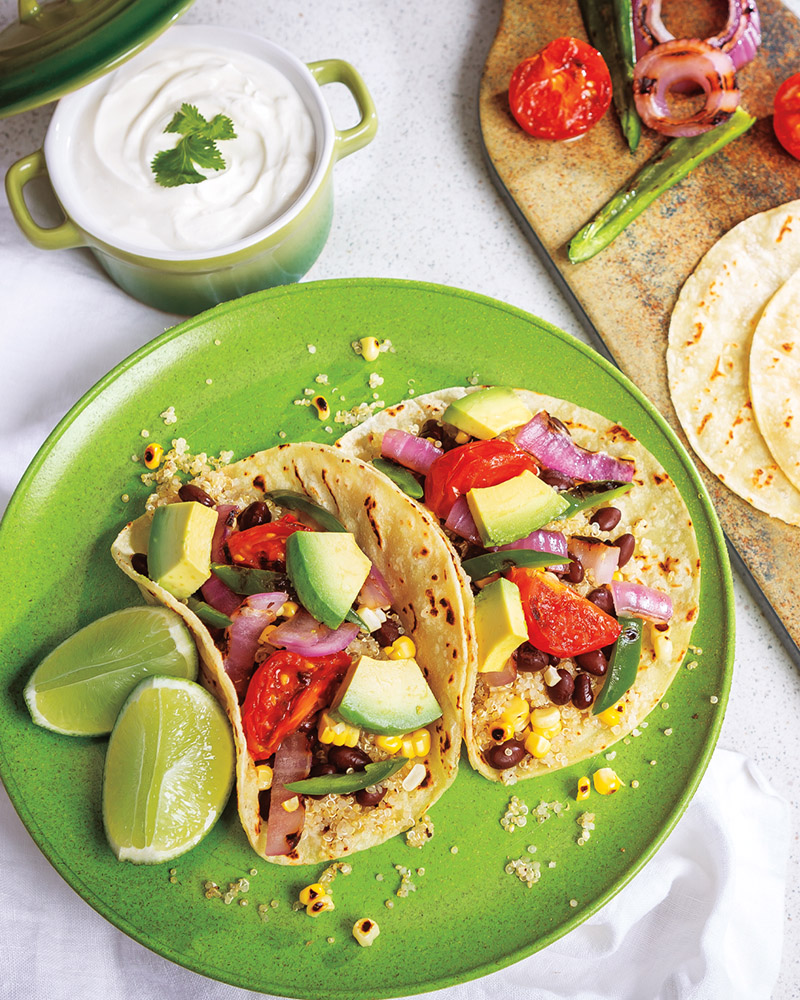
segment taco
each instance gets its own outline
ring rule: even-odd
[[[462,735],[459,700],[471,643],[460,585],[448,547],[434,520],[371,467],[321,444],[291,444],[265,451],[217,470],[207,468],[188,485],[167,474],[143,516],[125,527],[111,548],[116,562],[150,598],[176,610],[190,627],[200,651],[203,681],[229,714],[237,748],[236,780],[240,818],[254,851],[271,862],[287,864],[314,863],[351,855],[412,827],[455,779]]]
[[[525,390],[457,387],[427,394],[389,408],[344,435],[336,444],[349,454],[374,464],[435,514],[460,566],[462,593],[478,641],[463,680],[464,736],[472,766],[488,778],[508,783],[557,769],[598,753],[633,730],[662,699],[686,654],[699,605],[700,557],[690,515],[674,482],[651,453],[623,427],[573,403]]]

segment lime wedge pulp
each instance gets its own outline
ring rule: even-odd
[[[194,847],[215,824],[227,801],[234,778],[235,751],[232,733],[225,713],[210,693],[193,681],[167,677],[151,677],[139,683],[120,712],[108,743],[103,782],[103,819],[108,841],[118,859],[151,865],[173,859]]]
[[[109,733],[126,698],[141,680],[150,675],[168,675],[195,680],[198,669],[198,654],[189,630],[177,612],[161,607],[139,606],[116,611],[91,623],[62,642],[37,667],[25,687],[24,696],[34,723],[63,734],[93,736]]]

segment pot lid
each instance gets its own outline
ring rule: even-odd
[[[19,19],[0,30],[0,118],[36,107],[56,99],[113,69],[150,43],[191,5],[192,0],[40,0],[18,0]]]

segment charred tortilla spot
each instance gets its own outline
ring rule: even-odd
[[[368,520],[379,547],[384,548],[383,541],[378,524],[373,513],[377,506],[376,500],[372,496],[367,496],[364,501],[364,505]]]
[[[448,679],[448,683],[453,684],[455,679],[454,674],[451,674]]]
[[[262,492],[266,492],[266,484],[263,476],[259,474],[254,477],[253,482],[254,487]]]
[[[426,556],[429,554],[429,550],[424,547],[419,551],[418,556],[421,558]]]
[[[448,751],[451,746],[451,741],[450,734],[446,733],[443,738],[441,743],[443,751]]]
[[[636,438],[625,428],[618,424],[616,424],[611,427],[610,432],[613,436],[629,442],[635,442]]]
[[[660,485],[670,480],[667,473],[654,473],[653,478],[656,485]]]
[[[418,787],[421,788],[425,788],[429,787],[432,783],[432,775],[430,770],[426,770],[426,775],[425,777]]]
[[[667,555],[658,565],[665,574],[669,574],[673,569],[678,567],[679,563],[679,560],[671,556]]]
[[[689,622],[693,621],[696,616],[697,612],[697,608],[690,608],[686,615],[686,620]]]

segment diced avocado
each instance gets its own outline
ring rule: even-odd
[[[484,545],[503,545],[520,539],[549,522],[570,505],[559,493],[527,469],[515,477],[496,486],[470,489],[467,494],[467,502]]]
[[[439,718],[442,711],[415,659],[377,660],[363,654],[351,667],[345,677],[334,701],[331,711],[345,721],[369,732],[384,735],[399,735],[418,729]]]
[[[452,402],[445,411],[441,420],[475,437],[484,440],[493,438],[506,431],[525,424],[531,420],[533,415],[511,388],[503,387],[492,387],[472,393]]]
[[[504,578],[499,578],[483,588],[475,599],[475,625],[478,650],[478,671],[483,672],[497,672],[502,670],[509,656],[529,637],[519,589],[516,584]]]
[[[196,591],[210,576],[210,561],[212,541],[218,519],[217,510],[194,501],[164,505],[156,508],[151,525],[147,552],[149,576],[152,580],[179,599],[184,600]]]
[[[288,537],[286,547],[286,563],[288,575],[301,603],[315,619],[333,629],[338,628],[343,622],[371,570],[371,561],[359,548],[352,533],[343,532],[296,532]]]

